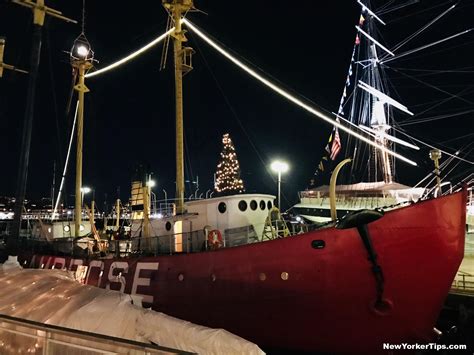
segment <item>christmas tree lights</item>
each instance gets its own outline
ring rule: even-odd
[[[229,134],[224,134],[222,139],[223,147],[222,151],[220,155],[220,160],[217,166],[215,185],[215,189],[218,193],[225,194],[243,193],[245,190],[242,179],[240,179],[240,169],[235,150],[235,148]]]

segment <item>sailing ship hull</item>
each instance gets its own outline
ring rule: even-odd
[[[385,278],[384,297],[387,307],[380,309],[374,307],[376,296],[376,282],[362,240],[355,228],[342,230],[329,228],[281,239],[206,252],[164,256],[86,261],[78,259],[37,255],[24,258],[24,263],[33,267],[77,268],[75,265],[88,265],[88,270],[83,270],[84,282],[88,284],[142,295],[145,303],[150,303],[154,309],[197,323],[213,327],[221,327],[263,346],[280,348],[337,352],[382,352],[383,343],[420,342],[433,340],[435,323],[463,257],[464,244],[466,193],[462,192],[418,203],[388,212],[380,219],[368,225],[372,242]]]

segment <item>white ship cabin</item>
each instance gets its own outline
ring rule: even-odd
[[[194,229],[202,229],[206,226],[211,229],[216,229],[222,232],[233,229],[251,226],[258,237],[262,236],[265,220],[274,204],[275,197],[271,195],[259,194],[239,194],[236,195],[200,200],[191,201],[186,203],[188,213],[193,214],[197,214],[198,217],[194,223]]]
[[[48,220],[49,221],[36,220],[32,225],[32,230],[31,234],[34,239],[42,239],[51,240],[61,238],[70,238],[76,236],[75,231],[75,225],[74,220],[58,220],[54,221]],[[91,226],[89,220],[82,220],[80,225],[79,236],[83,236],[90,235],[92,231]]]
[[[392,183],[378,182],[370,183],[362,182],[362,183],[347,185],[336,185],[336,205],[338,218],[351,211],[363,209],[370,209],[379,208],[397,205],[404,202],[416,201],[420,199],[425,192],[425,188],[415,188],[397,183]],[[322,223],[326,222],[330,220],[330,211],[329,186],[325,185],[313,189],[300,192],[300,202],[293,207],[293,212],[313,222]]]
[[[149,230],[145,228],[143,219],[134,219],[132,223],[131,236],[134,244],[140,241],[147,244],[138,247],[138,249],[155,250],[159,253],[168,252],[185,252],[202,250],[208,247],[208,241],[209,235],[214,233],[219,234],[219,247],[228,247],[261,241],[264,230],[266,220],[274,206],[275,196],[263,194],[240,194],[227,196],[189,201],[185,203],[187,214],[165,217],[151,215]],[[144,236],[147,232],[151,238],[139,238]],[[137,245],[133,245],[134,250]]]

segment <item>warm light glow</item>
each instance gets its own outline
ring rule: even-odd
[[[77,55],[78,55],[83,58],[85,58],[87,57],[89,53],[89,49],[84,45],[79,45],[76,50]]]
[[[151,188],[156,186],[156,181],[154,180],[149,180],[147,183],[148,187],[149,187]]]
[[[271,169],[276,172],[283,173],[287,172],[289,168],[288,164],[284,162],[280,161],[274,161],[271,165]]]
[[[264,78],[221,47],[199,30],[187,19],[183,19],[183,22],[194,32],[212,47],[222,54],[229,60],[238,66],[243,70],[277,93],[309,112],[345,132],[370,145],[380,150],[412,165],[417,166],[417,164],[413,161],[376,143],[369,139],[343,125],[322,112],[311,107],[281,88]]]

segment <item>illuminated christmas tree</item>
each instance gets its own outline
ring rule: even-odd
[[[224,134],[222,139],[223,147],[220,160],[217,166],[215,185],[215,189],[218,193],[225,194],[241,193],[245,191],[242,180],[240,178],[240,170],[239,163],[236,156],[235,148],[229,135],[230,134]]]

